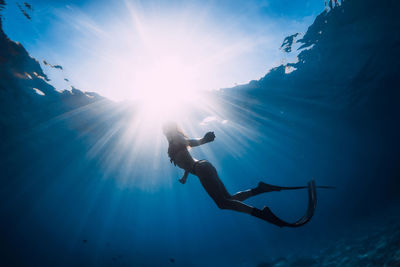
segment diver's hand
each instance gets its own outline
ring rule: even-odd
[[[207,132],[203,138],[204,142],[207,143],[213,141],[214,141],[215,137],[215,136],[214,132]]]

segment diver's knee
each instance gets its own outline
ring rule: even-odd
[[[229,200],[225,199],[222,199],[216,202],[216,203],[219,209],[229,209],[231,205],[230,204]]]

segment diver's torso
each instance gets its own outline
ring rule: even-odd
[[[195,163],[195,161],[192,157],[186,147],[184,150],[180,150],[176,155],[175,157],[175,161],[176,165],[185,170],[191,172],[193,172],[193,167]]]
[[[192,172],[192,171],[195,161],[190,154],[187,148],[187,142],[184,136],[179,134],[175,136],[169,144],[168,153],[170,157],[172,162],[179,167],[187,171]]]

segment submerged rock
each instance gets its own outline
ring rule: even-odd
[[[333,243],[329,246],[323,249],[317,254],[306,257],[293,257],[279,258],[271,262],[263,261],[256,266],[272,266],[270,267],[287,266],[306,267],[313,266],[400,266],[400,218],[397,217],[397,220],[388,220],[380,223],[377,227],[368,227],[361,229],[352,229],[352,236],[347,238],[343,238]],[[397,224],[392,222],[397,221]]]

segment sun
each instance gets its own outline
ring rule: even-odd
[[[195,73],[190,70],[191,66],[186,65],[177,57],[165,56],[145,67],[137,73],[138,80],[134,83],[137,89],[133,89],[131,98],[137,102],[150,113],[157,113],[169,116],[183,109],[188,104],[194,102],[198,96],[197,93],[199,89],[196,86],[195,80],[193,77]]]
[[[160,124],[169,120],[179,121],[192,110],[199,107],[203,102],[204,98],[201,93],[201,89],[196,86],[196,81],[195,77],[197,73],[191,65],[185,64],[178,56],[164,55],[150,64],[148,64],[138,72],[136,76],[135,87],[132,91],[131,99],[137,104],[140,115],[140,119],[147,122],[155,124]]]

